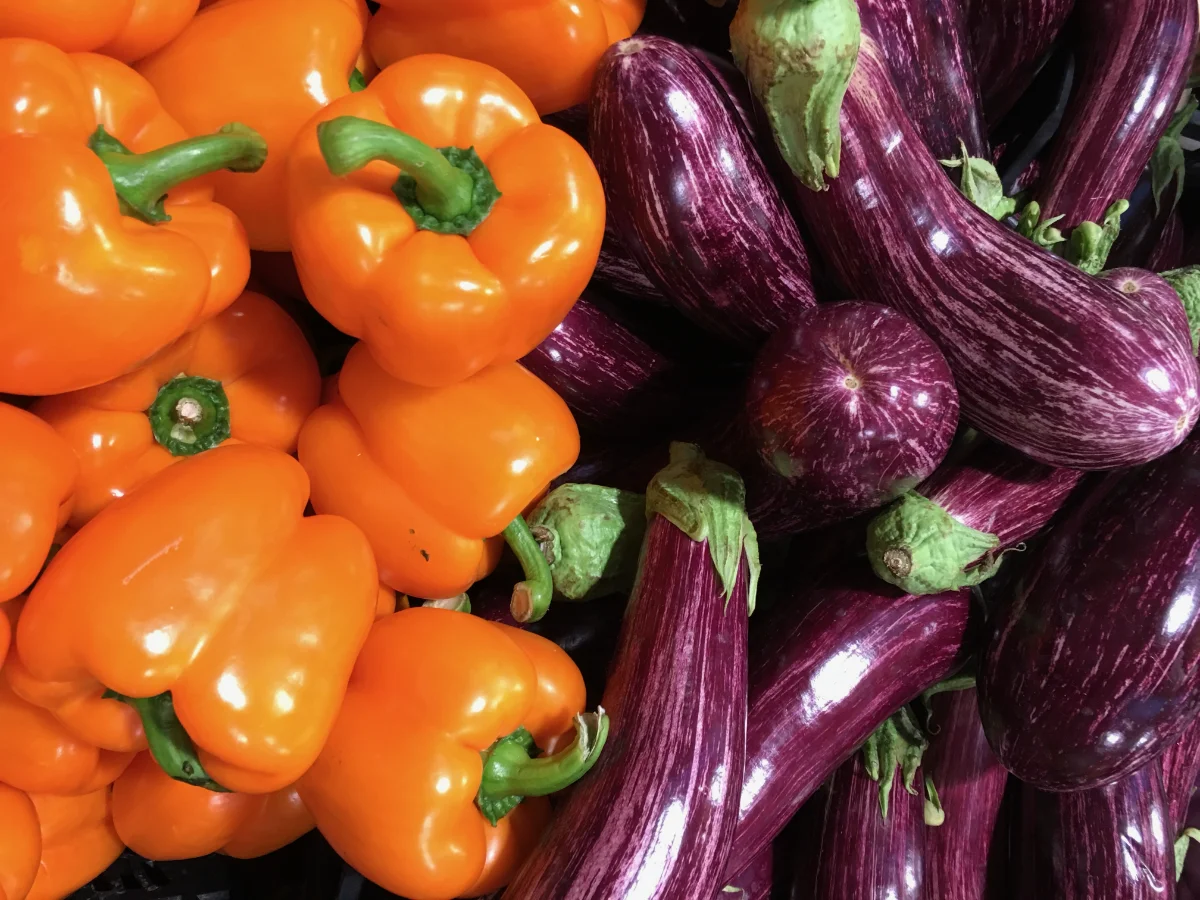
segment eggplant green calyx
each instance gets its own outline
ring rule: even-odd
[[[549,757],[538,757],[532,735],[523,727],[497,741],[483,753],[483,771],[476,801],[485,818],[494,826],[527,796],[544,796],[564,789],[582,778],[597,762],[608,737],[610,721],[602,707],[595,712],[576,715],[574,719],[575,737],[570,745]]]
[[[141,718],[149,749],[154,759],[167,775],[178,781],[215,792],[227,792],[227,788],[222,787],[207,774],[198,757],[193,742],[176,715],[170,691],[148,698],[132,698],[110,690],[103,695],[107,699],[116,699],[126,703],[135,709]]]
[[[733,59],[746,76],[753,92],[766,113],[782,155],[799,180],[813,190],[824,190],[826,177],[835,178],[839,175],[841,147],[840,110],[857,61],[862,35],[856,0],[742,0],[729,30]]]
[[[1187,99],[1177,111],[1171,120],[1166,131],[1158,142],[1152,155],[1150,164],[1152,193],[1154,198],[1156,214],[1162,212],[1162,197],[1168,185],[1174,180],[1175,192],[1170,204],[1173,211],[1183,194],[1185,183],[1185,156],[1180,140],[1183,130],[1199,106],[1196,99],[1189,91]]]
[[[1082,222],[1073,229],[1069,240],[1061,249],[1066,259],[1088,274],[1097,275],[1104,269],[1109,254],[1120,233],[1121,216],[1130,208],[1128,200],[1121,199],[1114,202],[1106,209],[1101,223],[1087,221]]]
[[[229,438],[231,433],[229,402],[221,382],[203,377],[180,375],[163,385],[147,413],[155,440],[173,456],[189,456],[214,448]]]
[[[697,445],[675,442],[670,446],[670,463],[653,478],[647,490],[646,516],[661,515],[694,541],[707,541],[711,559],[721,580],[727,606],[736,587],[743,555],[748,566],[747,604],[750,614],[754,609],[761,567],[756,532],[745,511],[745,489],[742,479],[732,468],[708,459]]]
[[[862,747],[864,768],[868,776],[879,784],[879,805],[882,818],[886,820],[897,768],[901,771],[903,788],[911,795],[917,795],[915,777],[929,743],[928,736],[908,707],[903,707],[891,716],[870,735]],[[935,789],[932,796],[935,802],[937,797]]]
[[[541,501],[528,517],[531,530],[549,563],[556,594],[570,600],[587,600],[629,590],[636,574],[639,554],[646,527],[646,503],[644,495],[592,484],[565,484],[555,489]]]
[[[1042,220],[1040,205],[1036,201],[1032,201],[1023,208],[1018,220],[1017,232],[1044,249],[1050,249],[1066,239],[1055,225],[1064,217],[1060,215]]]
[[[1002,556],[995,554],[1001,543],[997,536],[975,530],[957,521],[939,505],[914,491],[909,491],[871,521],[867,530],[867,553],[872,568],[879,577],[910,594],[932,594],[974,586],[993,576],[999,568]]]
[[[1200,829],[1188,828],[1178,837],[1174,845],[1175,875],[1175,881],[1179,880],[1182,874],[1187,851],[1192,841],[1200,842]]]
[[[996,220],[1002,220],[1013,214],[1016,209],[1016,200],[1005,195],[1001,179],[994,165],[990,160],[971,156],[964,142],[960,140],[961,156],[958,158],[940,161],[943,166],[952,169],[960,169],[959,188],[962,194],[976,206]]]
[[[1162,273],[1161,276],[1169,283],[1179,296],[1187,314],[1190,327],[1194,355],[1200,354],[1200,265],[1194,265]]]
[[[134,154],[100,125],[89,139],[89,147],[101,160],[109,171],[123,214],[150,224],[169,222],[171,217],[165,212],[165,199],[170,189],[195,178],[222,170],[237,172],[256,172],[265,164],[268,151],[267,143],[259,133],[244,125],[232,123],[222,127],[217,133],[188,139],[144,153]]]
[[[473,148],[448,147],[436,149],[389,125],[354,116],[340,116],[317,125],[318,144],[330,172],[341,178],[375,161],[385,161],[400,169],[401,173],[392,190],[418,229],[467,236],[485,220],[501,195],[488,169]]]
[[[514,587],[510,608],[511,613],[515,620],[521,623],[537,622],[544,617],[549,608],[553,596],[554,584],[550,566],[542,549],[532,533],[526,520],[518,515],[503,531],[505,539],[520,563],[525,574],[525,580]]]

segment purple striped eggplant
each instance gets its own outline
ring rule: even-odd
[[[572,410],[581,426],[615,437],[662,433],[686,415],[690,395],[689,380],[679,365],[649,345],[584,295],[549,336],[521,361],[523,365],[560,395]]]
[[[806,312],[770,339],[758,356],[749,381],[740,438],[748,441],[756,471],[747,470],[748,510],[760,533],[770,534],[808,530],[886,504],[927,478],[944,458],[958,423],[958,397],[950,370],[939,348],[903,314],[878,304],[851,301],[821,306]]]
[[[1185,236],[1182,218],[1178,211],[1173,211],[1160,233],[1159,238],[1150,251],[1145,264],[1147,268],[1157,272],[1176,268],[1182,265],[1184,256]]]
[[[918,900],[938,895],[928,893],[925,853],[927,830],[923,816],[924,797],[920,771],[915,776],[916,795],[910,794],[902,787],[893,787],[887,818],[880,815],[880,786],[866,772],[861,754],[855,754],[852,759],[842,764],[833,776],[828,799],[817,875],[816,900]]]
[[[934,732],[922,764],[925,779],[934,784],[945,817],[942,824],[927,831],[925,855],[928,896],[940,900],[984,900],[988,882],[990,851],[1008,776],[988,745],[979,719],[975,689],[939,693],[932,700],[931,726]]]
[[[983,94],[983,106],[989,125],[998,123],[1030,85],[1047,53],[1067,21],[1076,0],[968,0],[969,28],[972,58]]]
[[[781,874],[785,876],[784,883],[790,885],[786,900],[815,900],[817,871],[819,866],[822,834],[827,804],[827,791],[822,789],[817,792],[800,810],[775,842],[784,852],[775,854],[790,864]]]
[[[889,304],[908,314],[940,346],[952,368],[966,418],[983,432],[1048,465],[1098,469],[1140,464],[1169,451],[1188,435],[1200,411],[1196,368],[1187,336],[1128,297],[1035,246],[974,207],[954,189],[905,116],[878,47],[866,34],[842,107],[840,173],[821,193],[797,187],[800,207],[823,254],[857,298]]]
[[[1077,470],[1048,467],[996,442],[980,438],[957,460],[943,465],[925,482],[873,519],[867,529],[867,555],[875,573],[885,580],[911,593],[935,593],[979,584],[997,572],[1002,551],[1030,538],[1051,520],[1083,475]]]
[[[859,0],[858,7],[863,29],[872,36],[884,52],[892,77],[905,108],[930,151],[940,159],[958,157],[962,143],[971,157],[992,161],[981,112],[982,101],[966,38],[967,32],[966,15],[960,0]]]
[[[1167,833],[1168,808],[1160,768],[1152,762],[1114,783],[1086,790],[1061,793],[1038,792],[1033,789],[1037,851],[1042,860],[1050,900],[1162,900],[1173,896],[1174,874],[1173,837]]]
[[[579,900],[583,898],[652,897],[662,900],[707,900],[725,885],[724,868],[737,813],[734,799],[742,778],[745,745],[747,616],[757,580],[757,552],[753,529],[743,511],[741,480],[729,469],[703,459],[694,446],[677,444],[672,446],[672,463],[658,475],[648,491],[649,523],[636,585],[631,596],[603,701],[611,719],[609,764],[592,770],[558,811],[554,824],[503,895],[508,900]]]
[[[1062,217],[1059,226],[1064,232],[1085,222],[1100,223],[1113,202],[1129,197],[1169,123],[1188,76],[1196,38],[1198,10],[1196,0],[1088,0],[1077,5],[1074,18],[1078,27],[1076,72],[1071,102],[1050,151],[1045,171],[1033,194],[1043,217]],[[1102,249],[1105,257],[1112,241]]]
[[[756,348],[769,335],[815,304],[807,255],[797,227],[726,92],[690,50],[663,37],[636,36],[611,46],[599,62],[590,108],[591,151],[605,186],[611,219],[622,241],[649,277],[680,310],[702,326],[746,348]]]
[[[646,275],[632,255],[625,247],[609,219],[606,219],[604,237],[592,281],[593,285],[643,301],[666,303],[666,298],[658,288]]]
[[[1170,833],[1173,837],[1179,835],[1185,827],[1188,810],[1200,772],[1200,716],[1191,722],[1180,737],[1159,758],[1156,762],[1162,774],[1163,784],[1169,810],[1168,820]]]
[[[1189,314],[1181,299],[1181,295],[1168,279],[1144,269],[1130,268],[1115,268],[1102,273],[1101,278],[1125,294],[1153,309],[1155,313],[1178,329],[1191,329]]]
[[[1200,710],[1200,434],[1169,455],[1143,468],[1110,474],[1091,487],[1058,524],[991,621],[979,679],[980,709],[988,740],[1004,765],[1021,779],[1046,790],[1078,790],[1098,786],[1130,774],[1173,742]]]
[[[971,603],[968,591],[926,596],[906,595],[875,580],[865,563],[840,566],[815,586],[803,583],[790,601],[781,601],[755,628],[750,687],[746,766],[736,830],[727,870],[730,877],[741,871],[782,829],[799,808],[890,714],[959,668],[967,648]]]
[[[735,878],[730,880],[717,894],[715,900],[769,900],[773,887],[775,853],[771,845],[758,854],[748,867]]]

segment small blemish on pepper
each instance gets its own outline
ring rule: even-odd
[[[421,548],[420,552],[425,561],[429,561],[430,557],[428,552]]]

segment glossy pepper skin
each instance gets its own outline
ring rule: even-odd
[[[429,387],[457,383],[490,365],[515,361],[536,347],[566,315],[593,272],[602,240],[605,209],[600,178],[583,148],[566,134],[539,121],[535,108],[510,79],[482,63],[438,55],[406,58],[382,71],[365,90],[332,103],[300,131],[289,162],[289,215],[294,258],[305,293],[312,305],[341,331],[362,339],[385,370],[400,379]],[[432,148],[458,148],[469,160],[450,163]]]
[[[463,382],[446,388],[420,388],[388,376],[361,342],[351,349],[338,380],[336,397],[310,415],[301,432],[297,455],[311,478],[313,507],[319,512],[345,516],[364,530],[373,547],[383,583],[406,595],[439,600],[456,596],[494,568],[501,547],[494,539],[543,492],[549,481],[572,465],[580,449],[578,431],[567,407],[549,388],[514,362],[490,368]]]
[[[45,43],[20,39],[0,39],[0,189],[6,213],[0,220],[0,391],[21,394],[50,394],[92,386],[122,374],[238,298],[249,275],[249,253],[243,228],[230,210],[212,202],[211,186],[192,177],[223,165],[253,169],[265,151],[257,135],[238,129],[181,143],[189,136],[163,109],[151,87],[128,66],[96,54],[67,54]],[[120,187],[121,195],[139,206],[123,214],[114,180],[141,174],[142,183]],[[137,156],[128,156],[110,143],[103,154],[92,148],[101,137],[98,126]],[[151,169],[146,152],[175,153],[168,171]],[[169,189],[166,205],[160,210],[155,201]],[[179,153],[206,148],[185,161]]]
[[[77,796],[60,796],[48,794],[33,794],[30,798],[37,813],[41,840],[41,853],[36,878],[25,900],[61,900],[97,877],[115,861],[124,848],[112,824],[111,803],[111,789],[107,786],[92,792]]]
[[[609,45],[629,37],[639,26],[645,10],[645,0],[539,0],[516,4],[508,0],[453,0],[436,4],[420,0],[383,0],[367,31],[367,47],[380,68],[404,58],[425,53],[441,53],[479,61],[502,71],[526,92],[542,116],[587,101],[597,62]]]
[[[196,453],[218,446],[227,439],[294,452],[299,430],[319,401],[321,385],[316,360],[299,326],[279,306],[261,294],[248,291],[223,312],[167,347],[132,372],[96,387],[39,400],[30,410],[51,425],[79,459],[80,473],[70,525],[81,527],[112,501],[130,492],[157,472]]]
[[[160,471],[133,493],[105,509],[75,535],[54,558],[31,593],[17,626],[16,649],[31,678],[73,689],[99,703],[108,689],[139,710],[155,759],[175,777],[234,790],[267,794],[293,783],[317,755],[335,716],[355,657],[373,620],[379,592],[376,568],[365,536],[348,521],[332,516],[303,517],[310,487],[303,469],[294,459],[274,449],[230,443]]]
[[[0,0],[0,37],[21,37],[42,40],[68,52],[94,51],[127,63],[135,61],[164,46],[180,33],[195,14],[200,0],[61,0],[53,3],[22,0]]]
[[[165,107],[189,129],[204,134],[229,121],[243,122],[265,136],[271,153],[263,170],[248,178],[215,177],[217,200],[231,208],[244,223],[254,250],[289,250],[286,216],[285,172],[288,150],[299,129],[322,107],[350,92],[350,77],[358,63],[368,12],[363,0],[221,0],[203,7],[177,39],[136,66],[157,90]]]
[[[525,726],[539,747],[554,747],[583,709],[585,690],[581,674],[562,649],[541,637],[450,610],[418,606],[378,620],[355,666],[343,707],[321,755],[299,783],[300,792],[322,833],[345,860],[374,882],[412,900],[437,900],[485,894],[505,884],[536,843],[550,815],[544,798],[528,798],[492,827],[475,803],[485,775],[483,755],[499,739]]]
[[[44,565],[56,532],[65,522],[72,509],[79,467],[67,444],[47,425],[29,412],[0,402],[0,603],[16,597],[30,586]],[[0,636],[0,664],[4,659],[4,640]]]
[[[113,785],[113,824],[124,845],[151,861],[188,859],[220,851],[238,858],[254,858],[281,848],[315,826],[294,786],[268,794],[215,792],[176,781],[165,774],[148,752],[139,755]]]
[[[25,900],[37,874],[41,850],[41,838],[36,808],[27,793],[0,783],[0,900]]]

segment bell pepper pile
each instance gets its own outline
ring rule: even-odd
[[[468,593],[511,552],[505,604],[520,623],[542,618],[555,591],[551,564],[525,516],[579,456],[580,436],[566,403],[518,362],[558,327],[594,274],[605,228],[605,196],[596,168],[580,143],[538,117],[584,101],[602,52],[639,26],[642,0],[509,5],[472,0],[432,18],[426,3],[393,2],[373,16],[364,0],[0,0],[0,507],[0,900],[65,899],[128,851],[150,860],[264,856],[314,829],[367,877],[412,900],[477,896],[503,887],[538,843],[551,817],[550,796],[585,776],[604,748],[608,716],[585,712],[585,680],[569,655],[546,637],[471,615]]]

